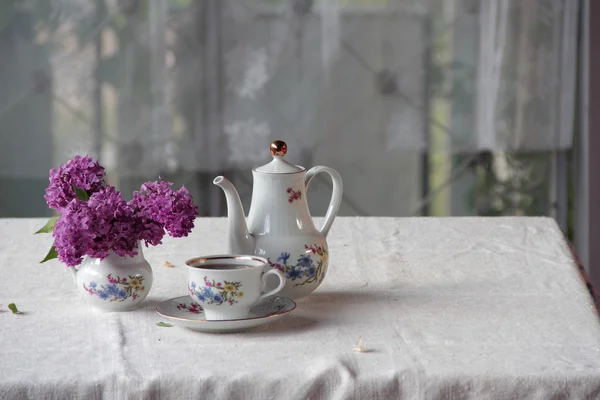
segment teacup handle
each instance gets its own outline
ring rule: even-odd
[[[343,187],[342,180],[338,172],[331,168],[323,166],[315,166],[306,173],[305,182],[306,189],[314,176],[321,172],[328,173],[331,177],[333,185],[332,195],[326,214],[324,223],[320,231],[321,234],[326,237],[331,227],[340,207],[343,195]]]
[[[267,275],[271,274],[275,274],[279,278],[280,282],[277,288],[263,294],[259,298],[259,300],[266,298],[275,294],[283,289],[286,283],[286,279],[284,274],[280,271],[276,269],[271,269],[262,275],[262,290],[264,290],[266,286]]]

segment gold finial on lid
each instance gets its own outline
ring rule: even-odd
[[[272,156],[285,156],[287,152],[287,145],[284,141],[278,140],[277,140],[271,143],[270,150]]]

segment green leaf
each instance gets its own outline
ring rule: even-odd
[[[54,245],[53,245],[46,256],[40,263],[43,263],[52,259],[54,259],[58,257],[58,254]]]
[[[156,323],[157,326],[164,327],[172,327],[173,325],[167,323],[161,322]]]
[[[84,190],[79,188],[74,185],[72,186],[75,192],[77,199],[82,200],[80,201],[85,201],[89,200],[89,196],[88,195]]]
[[[45,233],[51,233],[57,221],[60,217],[61,216],[55,216],[51,218],[50,218],[44,226],[34,233],[34,234]]]
[[[17,314],[21,312],[19,311],[14,303],[12,303],[8,305],[8,307],[12,312],[13,314]]]

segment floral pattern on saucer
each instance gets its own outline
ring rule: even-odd
[[[288,252],[282,252],[275,263],[268,259],[270,266],[279,270],[285,273],[287,279],[295,282],[294,287],[316,282],[321,283],[325,276],[328,257],[327,250],[321,246],[313,245],[305,245],[306,252],[300,255],[297,259],[295,263],[289,261],[291,254]]]
[[[144,277],[139,274],[128,278],[113,277],[112,274],[107,274],[108,284],[98,286],[96,282],[92,281],[87,286],[83,283],[83,288],[91,295],[96,295],[103,300],[108,300],[111,302],[117,301],[122,302],[129,298],[135,301],[141,293],[145,291],[145,286],[143,285]]]
[[[180,303],[176,306],[178,310],[186,311],[193,314],[199,314],[203,312],[203,309],[199,304],[195,303]]]
[[[189,288],[190,295],[196,298],[201,302],[212,305],[216,305],[229,304],[230,306],[238,302],[237,299],[244,297],[244,292],[240,290],[242,285],[241,282],[231,282],[229,281],[217,282],[213,280],[208,280],[206,276],[204,276],[204,286],[198,286],[195,282],[191,282]]]
[[[197,331],[211,333],[219,333],[238,332],[243,331],[274,322],[288,315],[294,311],[296,307],[296,303],[292,300],[287,298],[274,296],[261,300],[250,309],[250,317],[246,319],[230,320],[206,320],[202,310],[199,313],[188,311],[194,308],[194,301],[187,295],[168,300],[161,303],[156,307],[156,312],[167,321],[174,325]]]

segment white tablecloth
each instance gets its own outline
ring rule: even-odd
[[[329,234],[331,268],[323,284],[287,318],[250,332],[224,335],[199,333],[176,327],[166,328],[155,325],[161,320],[154,310],[159,301],[186,294],[184,261],[193,256],[225,252],[226,219],[198,219],[195,231],[186,239],[166,239],[164,245],[144,251],[154,270],[154,285],[144,308],[128,313],[100,313],[88,310],[76,291],[71,274],[57,261],[38,265],[51,243],[51,235],[31,235],[43,224],[42,220],[0,220],[0,363],[0,398],[177,399],[325,399],[332,398],[391,399],[497,399],[600,398],[600,326],[597,314],[560,231],[550,218],[338,218]],[[371,352],[352,353],[360,336]],[[13,301],[24,314],[14,316],[6,307]],[[165,260],[176,268],[164,267]]]

